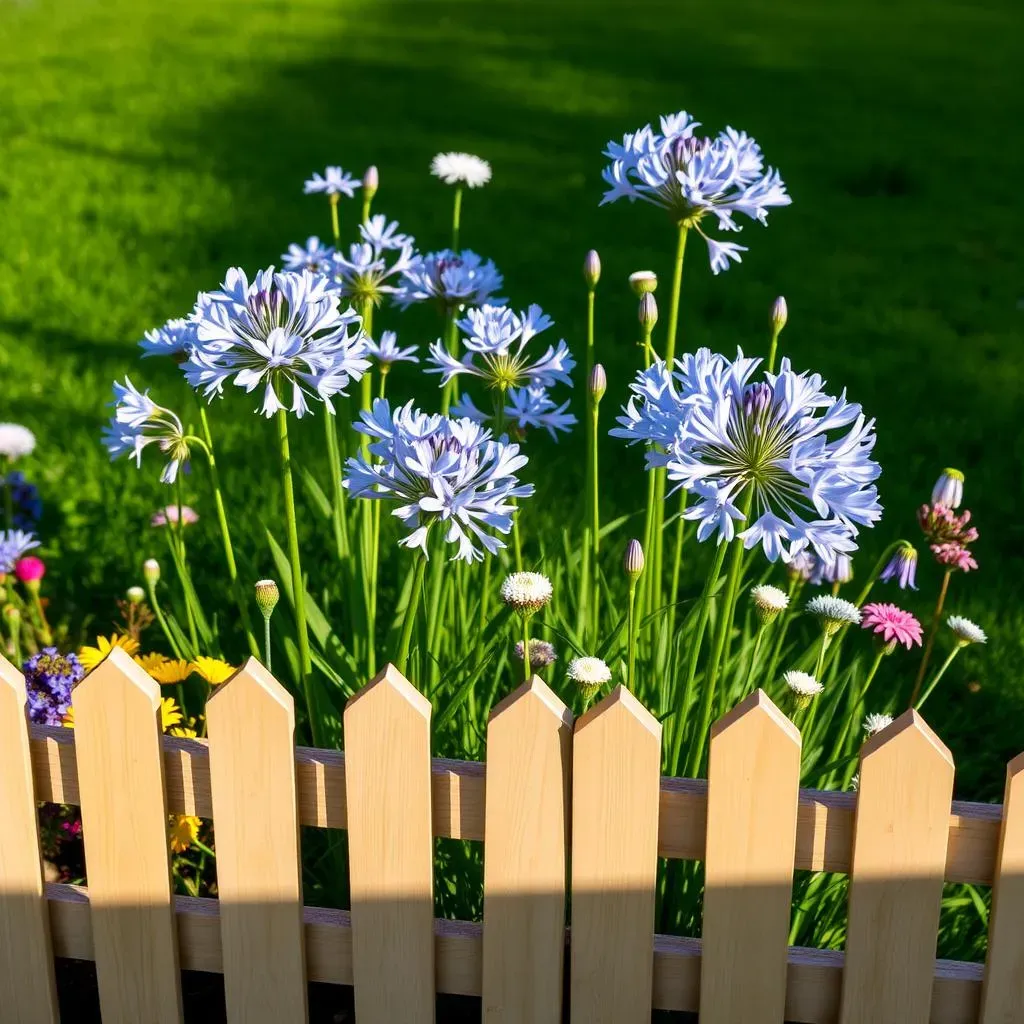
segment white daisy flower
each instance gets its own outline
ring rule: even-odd
[[[784,591],[777,587],[766,584],[751,587],[750,596],[763,625],[767,624],[774,620],[789,605],[789,597]]]
[[[511,574],[504,580],[500,589],[501,598],[506,604],[522,615],[531,615],[547,604],[551,599],[553,590],[550,579],[540,573],[530,572],[517,572]]]
[[[474,155],[462,152],[438,153],[431,162],[431,173],[447,184],[464,184],[471,188],[481,187],[491,180],[491,168],[488,162]]]
[[[569,679],[576,683],[586,698],[592,697],[600,687],[611,680],[611,671],[606,662],[599,658],[590,656],[576,657],[568,664],[567,671]]]
[[[947,625],[955,635],[959,646],[966,646],[977,643],[987,643],[987,635],[982,629],[969,619],[960,616],[952,615],[947,618]]]
[[[866,715],[863,724],[863,728],[869,737],[874,735],[886,728],[894,721],[893,716],[883,713],[870,713]]]
[[[12,461],[18,458],[31,454],[36,444],[36,439],[32,431],[22,425],[13,423],[0,423],[0,455]]]

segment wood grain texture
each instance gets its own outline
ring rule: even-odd
[[[167,814],[161,757],[160,694],[158,685],[121,648],[117,648],[75,688],[73,695],[77,764],[98,986],[104,1024],[181,1024],[181,1008],[174,917],[172,911]]]
[[[372,682],[349,701],[344,713],[355,1006],[358,1024],[433,1024],[435,995],[432,880],[433,866],[430,766],[430,703],[390,664]]]
[[[989,925],[989,946],[982,997],[981,1024],[1024,1024],[1024,893],[1024,753],[1008,763],[1003,804],[1003,822]]]
[[[801,748],[800,731],[759,689],[715,723],[711,730],[700,997],[701,1024],[779,1024],[783,1019],[786,999],[787,939],[791,908]]]
[[[562,1007],[571,766],[572,714],[539,677],[534,676],[492,709],[487,734],[486,831],[484,849],[483,1014],[484,1024],[560,1024]]]
[[[661,724],[621,685],[576,723],[573,748],[571,980],[571,1024],[649,1024],[651,1003],[661,740]]]
[[[862,749],[840,1022],[844,1024],[877,1024],[881,1021],[928,1024],[930,1018],[937,937],[954,770],[951,754],[917,713],[911,710],[866,742]]]
[[[277,1024],[282,1021],[305,1021],[307,1013],[303,935],[301,870],[294,747],[294,706],[292,698],[259,662],[251,657],[242,669],[217,689],[207,703],[212,799],[216,834],[217,874],[227,1017],[230,1024]]]
[[[30,754],[26,713],[26,688],[23,674],[0,655],[0,808],[3,816],[0,831],[0,1018],[11,1024],[56,1024],[58,1016],[53,964],[39,844],[38,820]]]

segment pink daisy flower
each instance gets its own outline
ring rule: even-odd
[[[915,616],[893,604],[881,603],[871,603],[862,608],[862,626],[880,636],[883,641],[894,648],[896,644],[902,644],[909,650],[915,644],[920,646],[922,642],[922,626]]]
[[[169,505],[156,511],[151,518],[151,527],[161,527],[170,524],[177,525],[179,517],[179,509],[177,505]],[[190,507],[184,504],[181,508],[181,521],[183,526],[191,525],[198,521],[199,515]]]

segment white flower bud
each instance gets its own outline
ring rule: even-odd
[[[583,271],[583,276],[589,290],[595,289],[600,277],[601,271],[601,263],[599,255],[595,250],[591,250],[586,254]]]

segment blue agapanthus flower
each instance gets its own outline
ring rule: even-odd
[[[569,400],[560,405],[551,397],[548,387],[538,386],[511,389],[507,392],[502,412],[504,422],[514,434],[522,436],[532,429],[546,429],[553,439],[557,440],[557,432],[569,432],[577,422],[577,416],[568,412]],[[479,423],[494,423],[497,418],[495,414],[485,412],[477,407],[468,394],[464,393],[451,407],[452,416],[468,418]]]
[[[354,196],[355,189],[360,187],[360,181],[354,178],[339,166],[327,166],[323,175],[316,171],[304,184],[304,194],[322,193],[332,196],[344,195],[350,198]]]
[[[286,271],[275,273],[273,268],[258,272],[251,284],[241,268],[229,269],[221,290],[201,297],[192,316],[197,328],[197,347],[183,368],[189,384],[209,399],[221,393],[227,380],[249,392],[264,386],[262,413],[268,417],[287,407],[299,417],[309,411],[308,398],[320,399],[333,414],[332,396],[344,392],[350,381],[358,381],[368,368],[360,318],[351,308],[342,310],[326,276]],[[290,407],[281,400],[290,398]]]
[[[35,534],[18,529],[11,529],[0,532],[0,576],[13,572],[15,565],[22,556],[30,550],[39,547],[40,543]]]
[[[299,271],[306,270],[314,274],[325,273],[329,270],[331,258],[335,251],[333,247],[324,245],[317,236],[310,236],[304,246],[292,242],[285,253],[281,257],[284,268],[289,271]]]
[[[161,327],[146,331],[143,339],[138,343],[143,352],[143,358],[154,356],[167,356],[179,363],[184,362],[191,354],[196,342],[194,323],[184,319],[170,319]]]
[[[506,307],[486,305],[479,309],[470,309],[465,319],[458,321],[465,353],[461,358],[454,357],[440,340],[431,344],[428,373],[441,373],[443,385],[453,377],[464,374],[477,377],[485,381],[489,387],[504,392],[513,389],[533,386],[548,387],[559,381],[572,386],[569,374],[576,364],[563,339],[549,347],[539,358],[526,348],[530,340],[553,325],[553,321],[536,305],[531,305],[528,310],[518,313]]]
[[[468,306],[481,306],[487,303],[502,304],[507,300],[494,294],[502,287],[503,278],[492,261],[484,259],[471,250],[463,250],[457,253],[449,249],[417,257],[405,271],[395,298],[396,303],[403,309],[419,301],[436,301],[446,309]]]
[[[149,396],[149,391],[140,392],[126,376],[124,384],[114,383],[113,417],[103,433],[103,443],[113,460],[124,455],[135,458],[137,466],[141,467],[142,453],[147,446],[155,443],[162,452],[170,457],[161,475],[161,481],[170,484],[175,482],[180,466],[188,464],[189,446],[181,420],[173,411],[154,402]]]
[[[415,354],[418,350],[418,346],[411,346],[403,348],[398,345],[396,332],[392,331],[382,331],[378,341],[368,338],[366,340],[365,351],[381,368],[388,367],[397,362],[409,362],[418,363],[419,359]]]
[[[697,498],[683,515],[698,522],[699,541],[715,535],[720,543],[738,536],[748,549],[760,543],[768,559],[788,561],[807,548],[829,565],[855,550],[859,527],[874,525],[882,513],[874,483],[881,469],[870,457],[875,441],[874,422],[865,418],[860,406],[827,394],[819,374],[795,373],[785,358],[777,374],[765,374],[762,381],[751,380],[761,361],[738,354],[734,362],[704,350],[680,360],[671,374],[662,362],[637,376],[633,397],[613,435],[649,442],[648,467],[665,466],[669,478]]]
[[[23,669],[26,684],[28,713],[31,721],[48,726],[61,726],[71,707],[73,687],[84,678],[85,670],[75,653],[60,654],[56,647],[48,646],[24,662]]]
[[[18,529],[29,530],[36,526],[42,516],[43,508],[37,487],[28,481],[21,471],[12,471],[0,479],[0,488],[6,488],[10,493],[13,515],[13,526]]]
[[[712,270],[717,273],[730,267],[730,259],[740,263],[744,246],[712,238],[706,233],[707,217],[714,217],[720,230],[735,232],[742,229],[734,218],[737,213],[766,224],[769,208],[792,203],[778,171],[766,166],[758,143],[745,133],[728,128],[713,139],[694,134],[700,124],[684,111],[660,118],[660,132],[647,125],[635,133],[625,135],[621,144],[610,142],[604,154],[612,161],[601,173],[609,188],[602,199],[602,205],[625,197],[631,201],[642,200],[664,208],[677,223],[695,229],[707,242]]]
[[[327,269],[332,287],[338,294],[359,304],[368,301],[379,307],[385,294],[395,294],[400,286],[389,282],[404,275],[414,264],[414,239],[410,236],[399,233],[397,221],[387,222],[385,215],[376,215],[366,224],[360,226],[361,242],[351,246],[347,256],[339,251],[334,253]]]
[[[490,432],[471,420],[425,414],[413,408],[411,403],[393,410],[385,399],[377,399],[370,411],[364,411],[357,429],[371,438],[369,459],[362,453],[348,460],[344,485],[354,497],[393,501],[398,504],[393,513],[410,531],[399,544],[427,552],[427,537],[433,526],[445,530],[445,541],[458,546],[453,558],[469,562],[483,560],[483,549],[492,554],[506,546],[496,535],[508,535],[516,509],[514,500],[532,495],[533,485],[519,483],[516,474],[528,461],[515,444],[493,439]]]

